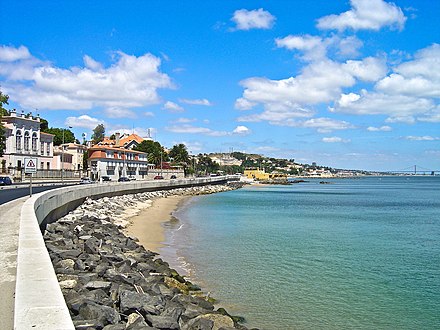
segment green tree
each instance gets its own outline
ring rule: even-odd
[[[54,146],[58,146],[62,144],[64,139],[64,143],[74,143],[75,141],[75,137],[73,132],[69,129],[63,128],[58,128],[52,127],[44,130],[42,131],[46,133],[53,134],[54,136]],[[64,134],[64,138],[63,140],[63,136]]]
[[[105,136],[105,128],[103,124],[100,124],[96,126],[91,137],[93,144],[96,144],[102,141],[104,141],[103,140]]]
[[[189,162],[189,156],[186,145],[181,143],[173,146],[169,153],[169,157],[173,159],[175,163],[179,164],[184,165],[186,166]]]
[[[7,115],[9,115],[9,113],[3,106],[4,104],[8,104],[9,96],[5,94],[3,94],[0,90],[0,157],[3,156],[4,152],[6,148],[6,132],[4,127],[1,121],[2,116]]]
[[[205,174],[211,173],[215,173],[219,170],[220,166],[220,165],[212,160],[208,155],[204,154],[199,154],[198,157],[197,164],[196,168],[198,172],[201,172]]]
[[[159,142],[148,140],[143,140],[138,146],[134,148],[134,150],[143,152],[147,153],[148,161],[151,163],[156,165],[156,166],[160,165],[161,160],[161,158],[163,162],[168,160],[168,155],[165,150],[161,145]]]

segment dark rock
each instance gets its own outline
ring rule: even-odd
[[[114,325],[107,325],[101,330],[126,330],[126,325],[124,324],[118,324]]]
[[[110,324],[115,324],[119,323],[121,319],[119,313],[114,309],[110,307],[101,305],[91,302],[85,302],[80,306],[79,311],[79,316],[86,320],[97,320],[103,324],[103,326]]]
[[[87,283],[86,283],[84,287],[90,290],[98,289],[102,289],[106,290],[110,289],[110,288],[112,284],[111,282],[101,281],[91,281]]]
[[[99,250],[99,246],[101,242],[100,240],[95,237],[91,237],[84,242],[84,250],[86,253],[93,254],[97,254]]]
[[[128,316],[126,327],[126,330],[139,330],[156,329],[151,327],[147,324],[142,316],[136,313],[133,313]]]
[[[182,328],[182,330],[210,330],[213,328],[214,322],[211,320],[207,319],[203,319],[197,318],[198,319],[193,319],[186,323]]]
[[[73,320],[73,323],[75,327],[75,330],[84,330],[97,329],[101,329],[105,326],[98,320]]]
[[[173,317],[168,316],[164,316],[146,315],[146,318],[149,323],[151,323],[154,328],[161,329],[171,329],[169,330],[175,329],[179,329],[179,325]]]
[[[120,293],[119,297],[120,299],[120,309],[123,314],[127,314],[138,311],[144,314],[157,314],[163,309],[164,305],[164,301],[162,297],[158,296],[154,296],[144,293],[139,293],[125,290]]]

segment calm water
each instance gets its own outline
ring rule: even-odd
[[[328,180],[334,184],[322,185],[317,180],[288,186],[251,186],[235,191],[194,198],[176,214],[180,222],[168,230],[170,245],[176,250],[164,249],[164,255],[177,254],[184,266],[191,270],[191,278],[208,290],[231,312],[246,317],[249,327],[256,326],[262,329],[440,329],[440,177],[376,177],[372,178]]]

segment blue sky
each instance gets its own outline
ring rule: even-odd
[[[428,169],[440,170],[440,28],[438,22],[440,2],[431,0],[390,2],[379,0],[245,1],[27,1],[3,1],[0,16],[0,89],[10,96],[10,106],[20,110],[37,112],[55,127],[71,127],[79,140],[84,132],[89,138],[96,124],[104,123],[107,135],[116,132],[133,132],[146,137],[148,129],[160,143],[168,147],[184,142],[192,153],[240,151],[335,167],[377,170],[400,170],[416,164]]]

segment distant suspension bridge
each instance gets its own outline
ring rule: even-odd
[[[440,174],[440,170],[436,170],[428,169],[418,165],[413,165],[408,167],[401,170],[393,171],[388,171],[387,173],[397,174],[408,175],[438,175]]]

